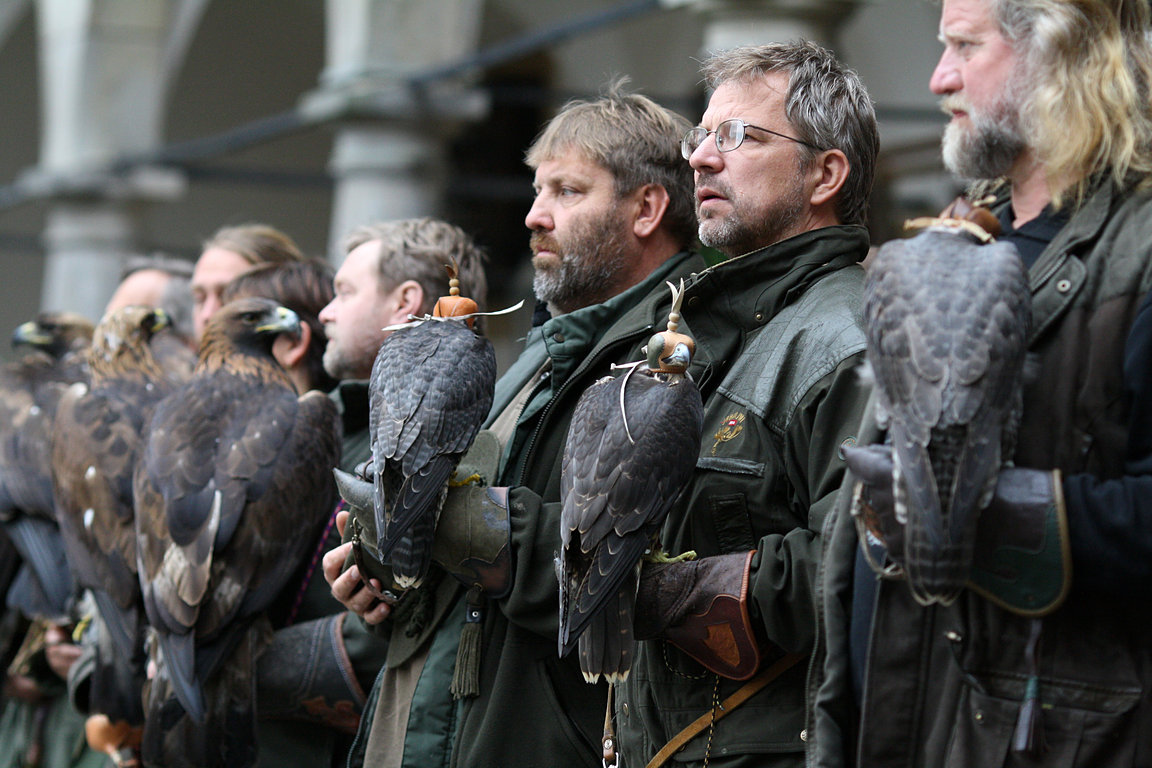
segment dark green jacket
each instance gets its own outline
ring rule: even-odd
[[[767,663],[786,652],[811,653],[815,645],[817,573],[822,526],[845,470],[839,446],[852,439],[866,403],[868,388],[855,371],[865,346],[861,325],[862,261],[869,244],[864,228],[841,226],[811,231],[705,270],[688,285],[683,311],[684,324],[697,341],[698,380],[705,402],[704,434],[695,474],[686,501],[673,510],[664,525],[662,547],[671,554],[693,549],[702,557],[756,549],[749,588],[751,610]],[[617,734],[624,767],[643,766],[673,736],[712,708],[715,676],[662,640],[642,642],[630,677],[616,689]],[[674,756],[677,764],[723,761],[723,765],[802,765],[809,711],[804,680],[810,662],[798,664],[715,725],[710,744],[707,730]],[[743,683],[724,679],[717,682],[721,700],[737,690]]]
[[[402,664],[383,673],[369,700],[375,722],[397,717],[406,720],[403,745],[382,745],[383,753],[365,754],[371,728],[367,715],[348,765],[424,766],[445,764],[470,768],[490,766],[598,766],[607,688],[585,684],[575,658],[557,658],[558,592],[553,559],[559,546],[559,492],[561,455],[575,402],[589,384],[611,372],[611,364],[639,360],[639,350],[657,324],[664,325],[656,305],[667,304],[665,280],[675,281],[707,266],[699,256],[683,253],[672,258],[640,284],[606,302],[554,318],[532,329],[520,358],[498,382],[490,420],[500,413],[548,359],[552,369],[541,379],[520,414],[518,425],[507,444],[497,485],[510,486],[511,537],[514,581],[509,596],[485,603],[479,697],[454,703],[449,690],[464,608],[460,593],[430,638]],[[397,701],[390,695],[398,678],[417,675],[412,702]],[[393,636],[406,628],[392,625]]]
[[[1036,669],[1026,659],[1032,620],[1009,613],[969,590],[950,607],[915,605],[904,582],[880,581],[875,599],[860,713],[852,696],[847,659],[853,571],[857,548],[853,523],[845,513],[835,520],[824,578],[828,652],[817,712],[818,765],[917,768],[940,766],[1147,766],[1152,764],[1152,619],[1146,601],[1076,588],[1056,611],[1043,618]],[[1116,478],[1123,474],[1131,400],[1123,389],[1124,346],[1136,308],[1152,287],[1152,195],[1123,192],[1105,181],[1095,189],[1030,269],[1034,325],[1026,373],[1023,416],[1015,459],[1018,466]],[[1029,679],[1035,673],[1046,750],[1042,760],[1024,763],[1009,750]],[[1130,535],[1148,537],[1147,531],[1133,530]]]

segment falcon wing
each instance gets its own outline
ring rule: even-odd
[[[1009,244],[979,246],[959,235],[929,229],[912,239],[884,245],[870,269],[865,291],[865,318],[869,350],[882,416],[887,421],[896,463],[895,494],[898,518],[906,520],[906,568],[914,593],[925,600],[951,602],[966,582],[976,517],[994,488],[1002,458],[1010,455],[1019,404],[1019,389],[1030,318],[1030,299],[1026,276],[1014,247]]]
[[[581,640],[581,664],[586,674],[626,675],[631,659],[631,624],[640,560],[691,476],[698,452],[703,416],[699,393],[689,379],[673,385],[643,373],[601,381],[589,388],[577,404],[566,443],[562,469],[560,654],[565,655]],[[621,388],[625,390],[626,431],[621,410]]]
[[[397,577],[420,578],[427,569],[434,530],[452,472],[484,422],[491,407],[496,375],[495,356],[490,342],[457,321],[427,321],[416,326],[396,331],[384,341],[375,361],[370,386],[370,430],[375,471],[375,503],[379,553],[382,560],[390,560]]]

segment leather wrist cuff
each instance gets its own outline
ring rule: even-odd
[[[354,733],[357,728],[365,699],[344,646],[342,624],[347,614],[341,613],[278,630],[271,643],[259,658],[257,670],[257,710],[261,719],[298,720],[320,723],[345,733]]]
[[[753,677],[760,665],[760,650],[752,625],[747,602],[751,563],[755,551],[704,558],[698,561],[646,566],[642,573],[636,613],[635,632],[638,639],[665,639],[709,670],[726,678],[744,680]]]
[[[510,522],[508,507],[508,487],[466,486],[450,488],[437,525],[432,551],[432,559],[465,586],[479,588],[486,597],[498,598],[507,594],[511,586]]]

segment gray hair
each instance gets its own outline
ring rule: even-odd
[[[1147,187],[1152,169],[1152,102],[1149,97],[1152,80],[1152,46],[1149,42],[1150,11],[1146,0],[989,0],[988,7],[1001,32],[1024,62],[1029,81],[1033,84],[1023,111],[1025,136],[1052,179],[1071,184],[1068,188],[1050,190],[1057,204],[1066,192],[1077,202],[1086,194],[1093,175],[1108,170],[1118,184],[1135,176]]]
[[[656,184],[664,188],[670,197],[662,223],[681,248],[686,248],[695,241],[697,225],[694,204],[694,185],[692,169],[680,154],[680,141],[691,126],[686,119],[644,96],[622,90],[628,80],[621,78],[610,83],[601,97],[593,100],[575,100],[568,102],[545,127],[527,150],[525,161],[534,170],[542,163],[572,149],[613,174],[616,196],[622,197],[647,184]]]
[[[368,242],[379,241],[381,247],[378,264],[379,291],[388,292],[405,280],[414,280],[422,286],[425,304],[421,309],[426,315],[431,313],[437,299],[449,293],[449,278],[444,265],[454,263],[457,268],[461,294],[475,300],[482,312],[486,307],[487,287],[484,266],[485,255],[468,234],[458,227],[440,220],[426,217],[369,224],[358,228],[346,238],[344,246],[347,253]]]
[[[768,73],[781,72],[789,74],[789,84],[785,104],[786,117],[800,139],[816,147],[841,150],[848,159],[850,170],[837,202],[837,214],[841,223],[862,225],[865,221],[879,147],[879,136],[873,104],[857,73],[843,65],[829,50],[809,41],[795,41],[755,46],[746,46],[715,53],[703,63],[702,72],[709,88],[713,90],[728,81],[748,83]],[[818,150],[801,145],[810,162],[818,154]]]

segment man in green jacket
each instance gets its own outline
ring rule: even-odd
[[[343,766],[366,699],[365,694],[386,659],[387,646],[335,600],[320,574],[319,558],[341,543],[333,521],[316,545],[314,556],[300,566],[298,577],[282,597],[286,622],[259,660],[257,696],[260,719],[260,766]],[[438,219],[423,218],[370,224],[357,228],[345,239],[345,259],[332,281],[335,295],[318,313],[328,338],[323,357],[325,372],[342,381],[333,393],[342,414],[343,438],[340,468],[348,472],[369,457],[367,380],[387,326],[403,322],[411,315],[430,313],[437,298],[448,293],[448,276],[442,265],[452,259],[458,266],[461,290],[484,306],[486,287],[482,252],[462,229]]]
[[[879,144],[873,106],[858,77],[817,44],[797,42],[740,48],[716,54],[702,68],[713,94],[699,125],[684,136],[683,151],[694,170],[700,240],[731,258],[696,275],[686,288],[682,328],[696,339],[705,409],[704,432],[692,485],[663,526],[661,546],[670,554],[695,550],[696,561],[646,567],[637,600],[636,635],[643,638],[630,677],[616,686],[615,722],[622,765],[632,768],[675,755],[676,765],[798,766],[804,763],[812,706],[806,686],[807,671],[818,662],[816,587],[823,525],[845,470],[840,446],[852,442],[870,391],[856,371],[865,347],[861,324],[862,261],[870,245],[863,223]]]
[[[499,381],[489,427],[503,445],[499,466],[487,475],[492,488],[453,488],[438,526],[434,561],[468,585],[466,589],[450,576],[442,580],[427,611],[406,609],[407,595],[389,619],[387,606],[370,609],[362,591],[349,598],[357,577],[353,568],[338,577],[344,554],[337,550],[324,563],[335,594],[385,628],[390,638],[389,662],[371,697],[377,709],[371,721],[368,714],[350,764],[378,766],[599,766],[607,688],[584,683],[576,658],[557,658],[558,590],[553,559],[560,543],[560,468],[564,439],[577,399],[592,381],[612,373],[611,364],[635,361],[653,329],[666,323],[668,288],[664,285],[706,268],[703,260],[687,251],[695,236],[690,170],[679,154],[679,141],[689,123],[646,98],[613,89],[599,100],[571,102],[549,123],[527,152],[527,164],[535,170],[535,201],[526,218],[533,254],[534,290],[543,305],[521,357]],[[458,646],[469,647],[480,627],[479,664],[456,663]],[[491,547],[466,546],[460,539],[483,528]]]

